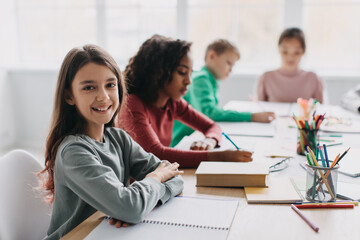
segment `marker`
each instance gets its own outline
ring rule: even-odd
[[[222,135],[226,136],[224,137],[226,138],[235,146],[237,150],[241,150],[240,149],[229,137],[226,133],[222,132]]]

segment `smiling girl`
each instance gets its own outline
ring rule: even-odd
[[[111,56],[98,46],[92,45],[72,49],[65,58],[61,67],[58,78],[51,126],[46,145],[45,162],[45,168],[38,175],[44,174],[44,186],[48,193],[48,198],[53,204],[51,220],[46,239],[59,239],[98,210],[112,217],[111,223],[116,223],[117,227],[131,223],[140,222],[159,202],[163,203],[181,192],[183,188],[183,182],[177,170],[180,164],[161,161],[152,154],[147,153],[122,130],[113,127],[115,118],[120,108],[126,89],[119,68]],[[137,181],[129,185],[130,177]]]
[[[221,138],[221,130],[217,124],[209,118],[196,110],[184,100],[182,98],[187,91],[188,87],[191,82],[191,75],[193,66],[193,62],[190,51],[191,43],[180,40],[175,40],[157,35],[155,35],[143,43],[136,55],[132,57],[128,65],[125,70],[125,75],[128,82],[128,93],[126,105],[120,112],[117,126],[121,127],[125,130],[147,151],[151,152],[161,159],[166,159],[172,162],[179,162],[182,167],[197,167],[201,161],[251,161],[252,153],[247,151],[230,150],[226,151],[206,151],[212,149],[218,145]],[[202,132],[206,136],[203,140],[194,142],[188,151],[180,150],[169,147],[172,139],[172,133],[175,119],[185,123],[193,128]]]
[[[264,73],[259,79],[257,87],[257,92],[258,100],[262,101],[277,102],[296,102],[298,98],[302,98],[307,99],[314,98],[323,103],[323,92],[324,86],[322,81],[315,73],[302,70],[299,67],[300,61],[305,52],[306,48],[305,39],[302,30],[295,28],[290,28],[285,30],[284,30],[279,39],[278,44],[282,64],[280,69]]]

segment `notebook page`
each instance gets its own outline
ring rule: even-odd
[[[228,232],[228,230],[219,230],[187,227],[183,227],[167,225],[155,224],[141,223],[124,228],[115,228],[115,226],[109,224],[107,219],[104,219],[98,227],[93,230],[85,239],[88,240],[100,240],[98,239],[115,240],[123,239],[130,240],[144,240],[148,239],[165,240],[197,240],[201,239],[212,240],[226,240]]]
[[[228,200],[220,199],[222,200],[201,198],[185,197],[177,197],[172,199],[164,205],[157,208],[152,211],[145,219],[146,220],[164,221],[166,222],[190,224],[191,225],[201,225],[213,227],[230,228],[231,223],[238,204],[238,200]]]
[[[154,236],[154,239],[185,239],[189,240],[194,239],[226,239],[233,218],[237,208],[238,200],[221,200],[186,197],[176,197],[165,204],[153,210],[145,219],[146,223],[141,223],[118,229],[108,223],[108,219],[104,219],[101,224],[90,233],[86,239],[90,240],[94,239],[125,239],[129,240],[134,239],[149,239],[150,236]],[[187,226],[182,226],[182,224],[187,224]]]
[[[253,136],[266,137],[273,137],[275,134],[275,124],[274,122],[270,123],[265,123],[245,122],[217,122],[223,132],[227,133],[229,135]]]
[[[261,101],[252,102],[250,101],[229,101],[224,107],[224,109],[229,110],[235,110],[241,112],[260,112],[264,111],[273,112],[278,116],[287,116],[291,115],[291,111],[292,103],[267,102]]]

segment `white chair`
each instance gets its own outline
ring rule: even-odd
[[[34,189],[38,186],[39,179],[36,174],[43,168],[33,155],[23,150],[13,150],[0,159],[0,240],[30,240],[34,239],[38,240],[45,237],[50,222],[51,206],[43,201],[43,196],[39,191]]]

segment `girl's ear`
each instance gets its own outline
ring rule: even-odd
[[[68,90],[65,90],[65,100],[68,104],[72,106],[76,104],[75,103],[73,99],[72,93]]]

